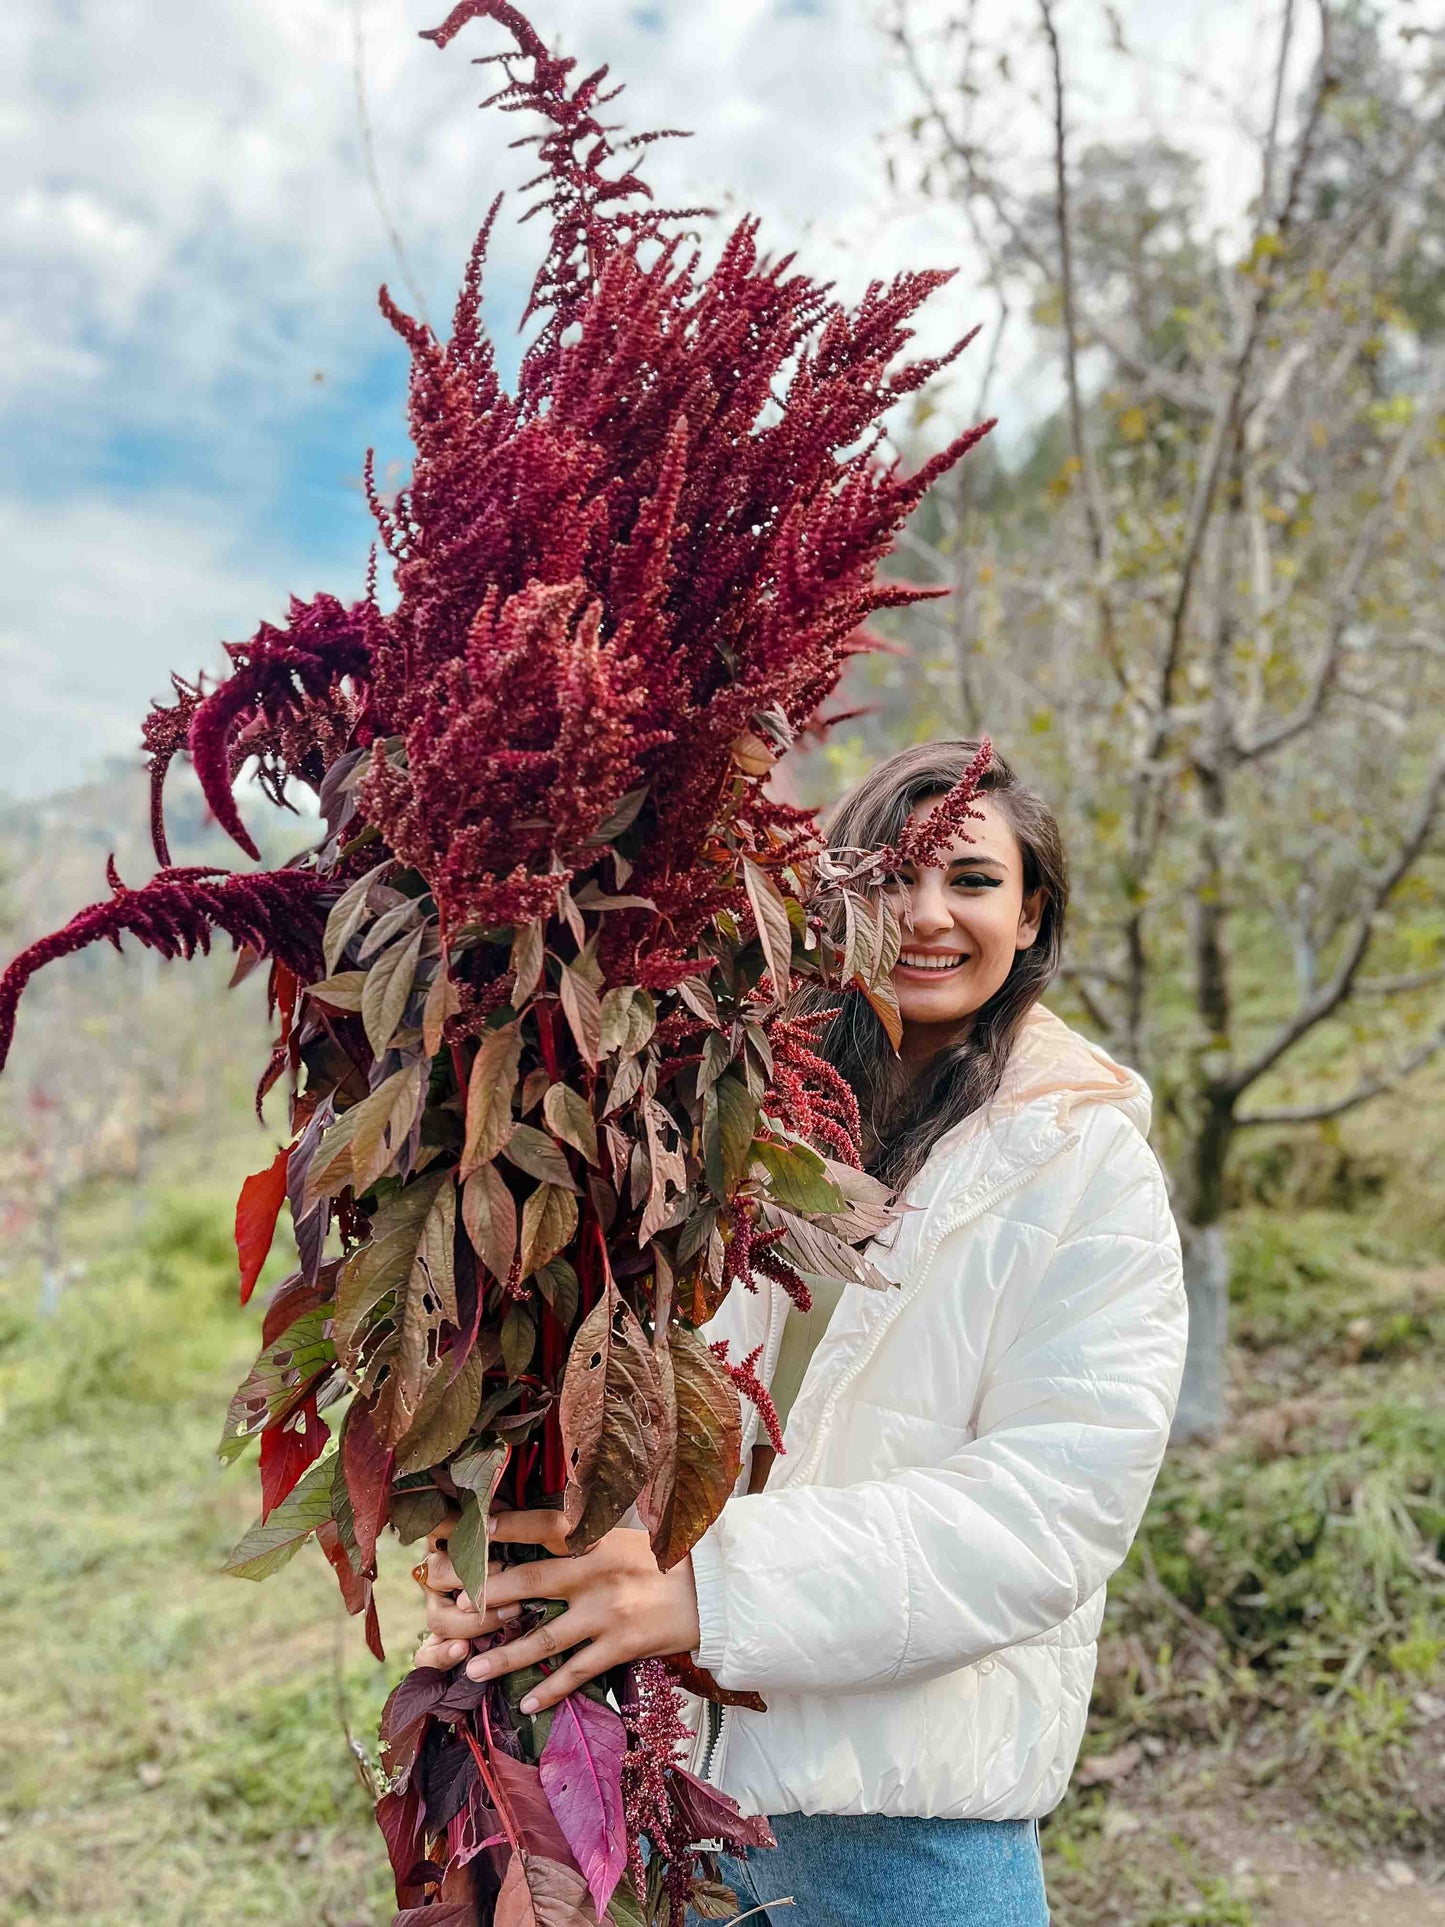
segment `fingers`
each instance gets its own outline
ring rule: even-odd
[[[429,1589],[445,1593],[458,1591],[462,1584],[446,1550],[439,1549],[431,1552],[422,1563],[426,1572],[425,1583]]]
[[[570,1693],[599,1677],[620,1661],[621,1656],[610,1652],[604,1642],[595,1640],[581,1647],[563,1664],[555,1669],[520,1701],[521,1711],[530,1715],[556,1705]]]
[[[494,1512],[488,1520],[489,1537],[496,1543],[539,1545],[556,1554],[564,1554],[566,1550],[566,1529],[562,1513],[554,1508]]]
[[[427,1536],[428,1553],[433,1553],[439,1550],[444,1551],[460,1517],[460,1511],[450,1511],[445,1517]]]
[[[466,1640],[448,1640],[430,1636],[418,1648],[413,1660],[414,1667],[423,1667],[442,1670],[448,1670],[460,1662],[470,1649]]]
[[[489,1571],[487,1586],[488,1607],[518,1606],[530,1600],[569,1600],[577,1588],[586,1583],[588,1572],[580,1570],[584,1562],[580,1560],[563,1557],[547,1559]]]
[[[526,1635],[474,1657],[467,1662],[467,1675],[474,1680],[494,1678],[539,1664],[591,1637],[598,1628],[579,1610],[563,1612]]]

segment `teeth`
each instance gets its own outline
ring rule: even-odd
[[[902,952],[900,959],[907,967],[926,970],[942,971],[954,968],[964,960],[956,955],[942,958],[918,953]]]

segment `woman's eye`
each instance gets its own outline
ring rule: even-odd
[[[985,887],[990,888],[998,886],[1003,879],[983,873],[961,873],[954,878],[955,886],[973,888]]]

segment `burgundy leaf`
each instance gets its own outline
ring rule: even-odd
[[[551,1808],[586,1879],[597,1914],[602,1916],[626,1865],[627,1855],[621,1779],[627,1737],[620,1719],[611,1709],[582,1694],[571,1694],[557,1706],[539,1765],[541,1783]]]

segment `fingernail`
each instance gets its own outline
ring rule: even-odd
[[[475,1658],[469,1662],[466,1667],[467,1676],[475,1681],[479,1681],[487,1678],[490,1668],[488,1658],[483,1655]]]
[[[517,1604],[507,1604],[496,1607],[496,1616],[500,1621],[505,1622],[515,1619],[520,1615],[522,1608]]]
[[[520,1702],[520,1709],[522,1713],[529,1715],[535,1714],[538,1709],[538,1703],[535,1695],[530,1694]]]

